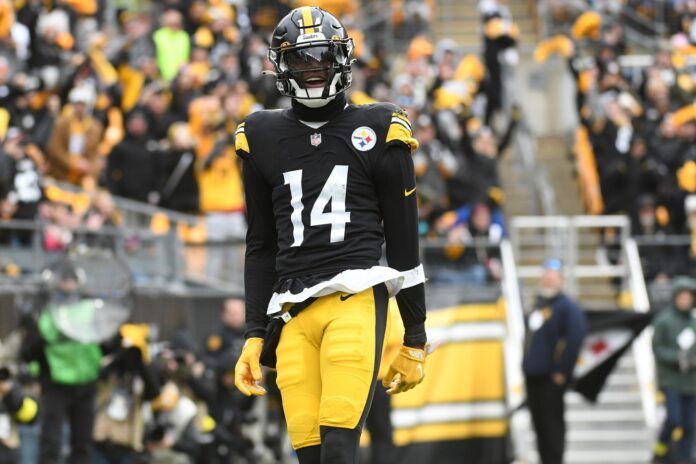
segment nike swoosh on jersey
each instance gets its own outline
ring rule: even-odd
[[[341,301],[345,301],[355,295],[353,294],[344,294],[346,295],[342,295],[339,297]]]
[[[412,188],[414,189],[408,190],[404,189],[404,196],[408,197],[416,191],[417,187]]]

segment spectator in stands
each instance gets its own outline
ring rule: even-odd
[[[485,85],[486,99],[486,105],[485,124],[490,125],[494,114],[502,109],[502,98],[504,94],[502,68],[503,64],[511,65],[516,64],[519,58],[514,48],[519,35],[519,29],[512,21],[510,13],[507,8],[495,0],[484,0],[478,3],[482,17],[484,36],[484,56],[487,73],[487,77]]]
[[[150,135],[147,116],[145,112],[139,108],[134,108],[126,117],[126,134],[125,139],[114,147],[108,157],[105,174],[107,188],[112,194],[142,202],[151,203],[156,203],[157,197],[156,191],[160,181],[160,155],[159,144]]]
[[[162,17],[162,27],[153,33],[153,38],[156,48],[157,62],[162,78],[166,81],[171,81],[175,78],[181,67],[188,62],[190,54],[190,37],[183,28],[183,17],[181,12],[174,9],[170,9],[165,12]]]
[[[47,147],[48,174],[56,180],[79,184],[86,178],[96,179],[99,175],[102,167],[102,162],[98,155],[98,146],[102,136],[102,124],[92,116],[95,96],[93,89],[85,85],[71,90],[69,98],[70,106],[61,117],[57,120]]]
[[[446,214],[438,221],[437,228],[446,227],[448,222],[453,219],[457,221],[447,233],[448,247],[462,247],[461,255],[457,261],[459,269],[450,277],[457,281],[477,285],[483,285],[490,281],[498,281],[502,275],[502,267],[500,261],[499,247],[505,233],[504,227],[498,223],[494,223],[490,207],[483,203],[477,203],[467,212],[468,216],[462,220],[459,215]]]
[[[520,112],[518,108],[512,111],[512,116],[503,135],[499,141],[491,127],[483,126],[476,120],[469,121],[468,126],[469,131],[462,137],[462,149],[467,159],[466,171],[467,175],[466,184],[468,188],[463,190],[461,198],[455,198],[452,194],[452,205],[456,208],[477,202],[485,202],[492,199],[496,204],[501,205],[503,200],[502,190],[498,170],[498,163],[502,158],[508,145],[511,141],[517,124],[521,116]]]
[[[42,220],[45,222],[43,234],[43,245],[45,250],[50,251],[61,251],[67,249],[73,239],[73,231],[79,227],[81,222],[81,215],[76,213],[71,205],[63,203],[48,203],[41,211]]]
[[[675,462],[684,463],[691,462],[691,455],[694,443],[694,435],[696,424],[696,283],[692,278],[681,277],[673,280],[673,301],[671,307],[664,309],[656,318],[654,325],[653,348],[657,365],[657,378],[660,390],[664,393],[667,416],[654,451],[654,463]],[[682,433],[673,453],[670,451],[676,427],[681,427]],[[674,461],[668,461],[670,455],[674,457]]]
[[[182,122],[171,125],[168,135],[168,149],[164,150],[162,161],[162,184],[160,188],[160,205],[166,208],[184,212],[194,213],[199,211],[199,187],[195,172],[195,141],[191,135],[189,125]]]
[[[586,319],[578,303],[563,292],[562,263],[557,259],[550,259],[545,262],[539,286],[539,292],[533,309],[527,319],[528,332],[524,352],[523,369],[526,380],[527,401],[536,435],[538,451],[542,464],[556,464],[564,462],[563,457],[565,449],[565,406],[564,399],[565,391],[573,377],[573,372],[587,328]]]
[[[650,282],[656,280],[660,282],[667,281],[670,277],[684,272],[684,251],[682,247],[666,246],[664,243],[668,235],[674,233],[674,229],[669,221],[669,213],[663,205],[657,205],[656,198],[652,195],[646,194],[637,199],[637,215],[631,229],[633,234],[641,238],[642,242],[640,250],[640,254],[646,280]]]
[[[429,224],[447,208],[447,182],[456,175],[462,176],[463,164],[436,136],[436,129],[430,116],[422,113],[416,120],[414,134],[420,144],[418,151],[413,155],[415,172],[418,183],[419,213],[422,220]]]
[[[33,220],[37,217],[39,203],[42,199],[43,193],[40,183],[41,173],[44,167],[44,159],[42,153],[33,145],[27,144],[23,134],[19,128],[10,128],[5,139],[0,147],[0,192],[4,193],[5,198],[14,205],[12,219],[27,220]]]
[[[232,138],[228,133],[225,123],[226,115],[220,99],[214,95],[197,98],[190,106],[192,134],[196,140],[196,150],[198,178],[200,193],[200,211],[206,214],[206,224],[209,241],[220,244],[244,237],[246,228],[242,182],[238,161],[233,149]],[[224,263],[236,259],[234,249],[226,245],[207,257],[207,274],[214,277],[219,277]]]
[[[623,156],[611,163],[606,169],[603,176],[606,184],[606,192],[605,213],[610,214],[620,212],[630,216],[634,230],[638,230],[638,214],[636,200],[645,195],[654,195],[660,193],[668,173],[667,168],[647,155],[647,148],[645,139],[637,137],[631,141],[630,151],[627,156]]]
[[[91,247],[98,247],[108,249],[115,250],[118,237],[114,236],[115,229],[120,223],[118,212],[112,196],[107,190],[99,189],[93,192],[89,208],[82,216],[80,227],[87,230],[80,233],[80,242]]]
[[[40,150],[45,151],[49,139],[51,135],[57,111],[59,107],[58,97],[48,97],[44,89],[42,89],[43,84],[39,78],[22,74],[15,77],[15,82],[22,83],[13,91],[15,98],[13,104],[9,107],[11,124],[19,128],[27,139],[27,143],[36,145]]]
[[[160,141],[167,138],[170,127],[176,122],[185,121],[185,118],[181,117],[175,113],[170,111],[170,104],[171,94],[170,96],[161,82],[153,82],[144,89],[141,98],[148,117],[148,130],[149,136],[155,140]]]

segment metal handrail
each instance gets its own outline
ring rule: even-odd
[[[544,215],[552,215],[557,213],[555,191],[549,179],[547,169],[538,160],[535,155],[538,151],[536,140],[524,117],[518,122],[517,132],[515,136],[515,145],[519,154],[526,171],[532,177],[535,196],[538,202],[538,213]]]
[[[692,237],[688,235],[665,235],[660,237],[652,236],[637,236],[633,237],[635,242],[639,246],[690,246],[692,242]]]
[[[155,277],[161,281],[173,285],[179,285],[184,281],[183,269],[181,263],[183,246],[174,230],[162,235],[155,234],[147,229],[107,226],[96,229],[80,226],[68,229],[73,236],[70,243],[65,245],[67,250],[74,246],[83,244],[87,238],[111,238],[114,242],[102,242],[96,241],[94,246],[101,247],[112,247],[117,256],[127,259],[130,255],[124,243],[126,239],[136,236],[143,242],[152,242],[159,248],[159,255],[147,258],[149,262],[156,262],[160,267]],[[11,261],[19,257],[19,253],[24,253],[24,261],[29,264],[28,269],[35,274],[41,271],[43,266],[47,264],[47,259],[59,252],[64,254],[65,250],[45,251],[41,238],[46,226],[51,225],[41,221],[23,220],[0,221],[0,230],[33,232],[31,243],[25,247],[4,247]],[[9,252],[16,253],[12,257]]]
[[[525,334],[523,307],[519,285],[519,281],[513,248],[510,240],[506,239],[500,244],[501,258],[503,269],[503,279],[501,283],[506,304],[506,335],[504,345],[505,360],[506,403],[510,414],[523,404],[525,397],[525,387],[522,366],[523,354],[522,350]],[[518,456],[525,454],[527,448],[525,438],[526,425],[523,418],[520,414],[512,414],[510,428],[515,451]]]
[[[655,55],[637,54],[632,54],[630,55],[620,55],[617,60],[621,68],[646,68],[652,66],[655,61]],[[696,56],[690,55],[685,55],[684,57],[687,67],[696,66]]]
[[[646,426],[652,430],[656,427],[657,421],[656,395],[655,388],[655,367],[651,341],[652,337],[652,330],[648,327],[633,344],[633,352],[635,359],[636,370],[639,382],[643,412]],[[629,272],[629,286],[633,301],[634,311],[646,314],[650,309],[650,303],[644,277],[638,248],[635,239],[629,238],[624,243],[624,252]]]
[[[620,230],[619,242],[623,243],[630,235],[630,222],[627,216],[518,216],[511,219],[510,233],[516,256],[521,257],[521,250],[523,243],[522,230],[528,229],[533,231],[544,230],[544,251],[548,254],[543,258],[556,257],[564,259],[564,271],[567,284],[567,289],[570,294],[576,295],[579,288],[577,279],[595,277],[620,277],[626,274],[625,266],[621,264],[611,265],[586,265],[580,263],[579,254],[581,243],[579,229],[588,229],[616,228]],[[540,276],[539,263],[518,266],[518,275],[527,278],[535,278]]]
[[[137,201],[123,197],[112,195],[114,202],[119,209],[125,212],[151,217],[157,214],[164,214],[171,222],[193,225],[199,222],[199,217],[193,214],[184,213]],[[42,187],[57,187],[62,190],[74,193],[83,193],[84,189],[69,183],[46,179],[41,181]]]
[[[548,177],[547,169],[538,160],[536,156],[538,149],[535,137],[527,122],[524,112],[519,108],[523,115],[518,122],[515,131],[513,142],[526,174],[533,180],[531,184],[534,191],[534,197],[538,203],[534,205],[531,212],[544,215],[552,215],[557,213],[554,189]],[[513,106],[516,102],[515,93],[513,89],[514,74],[513,69],[508,66],[503,66],[503,103],[507,114],[511,113]]]

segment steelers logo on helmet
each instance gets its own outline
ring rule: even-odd
[[[274,64],[276,72],[276,84],[282,94],[298,100],[305,105],[314,107],[323,106],[350,86],[352,79],[351,70],[352,54],[354,46],[353,41],[347,34],[345,29],[335,16],[317,7],[302,7],[294,10],[281,20],[273,33],[267,58]]]
[[[354,130],[352,134],[351,139],[353,145],[357,150],[362,151],[367,151],[371,149],[375,146],[377,139],[375,131],[369,127],[365,126],[361,126]]]

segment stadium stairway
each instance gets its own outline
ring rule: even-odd
[[[481,48],[481,36],[480,17],[477,7],[477,0],[436,0],[435,7],[434,30],[438,39],[449,38],[454,40],[465,52],[479,52]],[[527,0],[508,0],[507,5],[514,20],[520,29],[520,41],[524,44],[532,44],[536,42],[536,36],[533,17]]]
[[[557,214],[564,215],[574,215],[583,214],[583,209],[580,196],[576,187],[577,183],[575,176],[573,163],[569,156],[570,150],[564,136],[560,135],[547,136],[537,137],[537,159],[547,170],[553,188],[556,193],[555,198],[556,202]]]
[[[566,417],[568,427],[565,464],[604,464],[609,462],[619,464],[643,464],[650,462],[651,448],[654,438],[653,433],[646,429],[641,408],[641,398],[635,370],[635,359],[629,351],[622,359],[610,377],[606,386],[595,405],[589,403],[577,393],[571,392],[566,397],[567,412]],[[534,433],[530,431],[527,435],[528,463],[535,464],[540,462],[537,455]]]
[[[574,392],[570,392],[566,397],[567,410],[566,417],[568,429],[565,464],[598,464],[603,463],[644,464],[650,460],[654,434],[646,425],[634,352],[630,349],[622,358],[610,377],[596,404],[591,404]],[[611,284],[611,279],[605,276],[594,276],[578,279],[576,294],[583,307],[595,309],[617,309],[616,288]],[[539,266],[548,252],[548,240],[536,229],[528,229],[517,233],[516,265]],[[578,232],[578,245],[576,249],[578,264],[593,265],[597,263],[596,254],[600,244],[598,234],[590,228]],[[518,413],[524,415],[522,422],[527,424],[522,435],[520,463],[535,464],[540,463],[536,450],[535,437],[527,410]],[[526,309],[531,307],[538,281],[536,277],[523,277],[521,288],[523,304]],[[552,156],[549,142],[545,138],[539,141],[540,157]],[[565,213],[571,213],[570,207],[580,208],[571,202],[564,205],[561,200],[558,207]],[[560,182],[554,178],[553,167],[549,167],[558,195]],[[565,188],[570,192],[576,195],[574,188]],[[561,250],[569,245],[561,241]]]
[[[516,216],[534,214],[534,191],[520,157],[513,146],[509,148],[499,163],[499,173],[501,182],[505,196],[505,201],[503,207],[506,217],[510,218]]]

